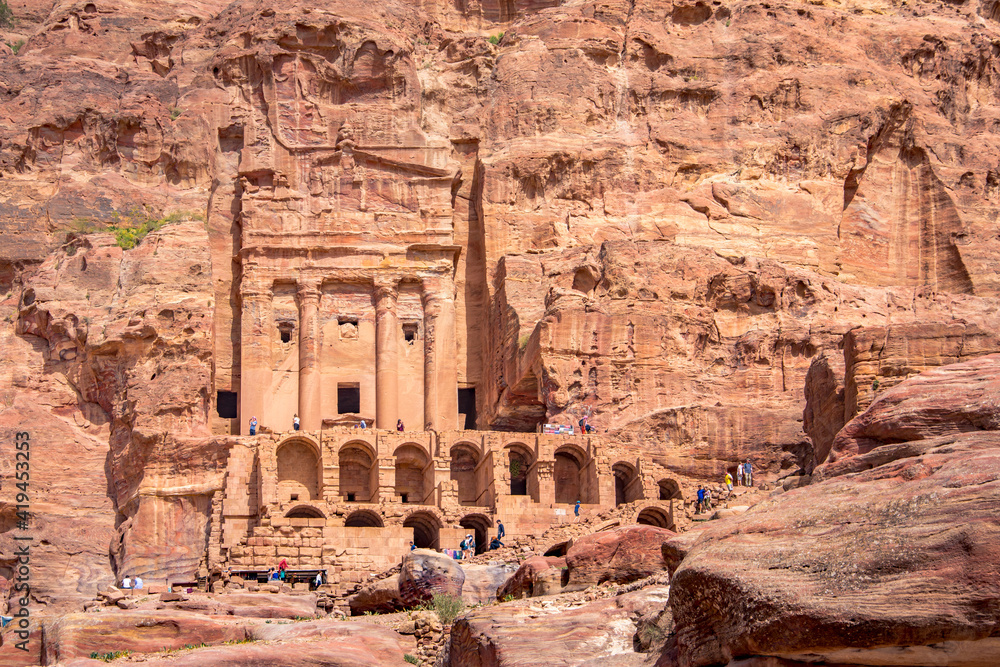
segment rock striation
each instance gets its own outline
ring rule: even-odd
[[[694,535],[675,538],[664,545],[664,556],[673,569],[670,603],[677,639],[662,655],[659,665],[713,665],[753,656],[835,664],[991,664],[998,648],[996,599],[999,594],[993,564],[999,536],[993,510],[1000,498],[1000,432],[997,428],[996,354],[927,371],[888,390],[840,432],[835,447],[841,457],[817,469],[816,483],[778,495],[746,513]]]

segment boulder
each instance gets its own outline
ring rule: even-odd
[[[461,596],[465,579],[465,574],[461,566],[452,558],[427,549],[418,549],[410,552],[403,559],[398,579],[400,596],[405,606],[409,607],[418,606],[432,600],[435,594],[446,594],[458,597]]]
[[[512,574],[520,568],[513,564],[496,564],[494,565],[473,565],[464,567],[465,579],[462,590],[462,598],[467,606],[496,602],[498,592]]]
[[[162,610],[158,611],[120,611],[96,613],[74,613],[44,621],[43,652],[49,662],[89,656],[94,652],[105,653],[127,650],[137,653],[155,652],[168,648],[182,648],[187,645],[214,644],[247,639],[245,622],[212,617],[192,612]]]
[[[313,618],[317,612],[317,598],[316,594],[296,595],[240,593],[231,593],[219,598],[232,609],[231,613],[236,616],[259,618],[285,618],[289,619],[304,618]]]
[[[837,434],[829,458],[830,463],[837,463],[848,457],[866,454],[882,446],[975,431],[994,431],[1000,429],[1000,354],[993,354],[928,370],[884,391],[864,412],[853,419]]]
[[[555,557],[536,556],[526,559],[511,577],[510,576],[497,592],[497,598],[503,600],[509,597],[518,598],[551,595],[558,593],[568,581],[568,571],[565,557]]]
[[[676,626],[675,660],[685,667],[722,664],[734,659],[755,656],[834,664],[930,664],[993,665],[1000,643],[995,635],[1000,619],[1000,582],[995,573],[1000,553],[1000,526],[995,517],[1000,503],[1000,433],[967,433],[919,454],[787,492],[757,505],[752,511],[708,528],[689,545],[674,537],[663,549],[689,549],[671,579],[670,604]]]
[[[677,534],[672,531],[648,525],[628,525],[584,536],[576,540],[566,554],[566,562],[569,572],[568,586],[583,586],[607,582],[624,583],[649,576],[666,568],[661,549],[663,543]]]
[[[594,602],[581,606],[537,605],[533,603],[515,603],[485,607],[468,612],[457,620],[452,628],[449,658],[451,667],[513,667],[517,665],[544,665],[548,667],[587,665],[646,665],[648,657],[632,652],[637,628],[636,619],[659,614],[666,604],[668,591],[666,586],[650,586],[638,591]]]
[[[348,599],[352,615],[360,615],[366,612],[379,613],[389,613],[402,610],[404,606],[399,590],[399,584],[398,577],[389,577],[364,588]]]

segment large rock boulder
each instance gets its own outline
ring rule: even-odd
[[[323,621],[282,625],[260,625],[255,627],[246,643],[192,649],[169,655],[143,656],[142,663],[151,667],[272,667],[277,664],[286,667],[364,667],[401,666],[409,664],[404,660],[405,651],[413,648],[401,644],[401,637],[390,629],[370,624]],[[57,667],[96,667],[107,663],[87,658],[77,658],[58,663]]]
[[[462,598],[466,605],[487,604],[496,601],[499,590],[513,573],[518,569],[516,565],[502,563],[487,565],[472,565],[464,568],[465,578],[462,590]]]
[[[465,579],[465,572],[454,559],[430,550],[418,549],[411,552],[404,557],[398,579],[398,584],[400,596],[405,606],[412,607],[431,601],[436,594],[447,594],[457,597],[461,596]]]
[[[829,461],[835,464],[848,457],[866,454],[882,446],[975,431],[994,431],[1000,429],[1000,354],[993,354],[963,362],[931,369],[885,391],[861,414],[846,425],[835,438]]]
[[[398,577],[388,577],[364,588],[348,599],[352,615],[361,615],[366,612],[379,613],[389,613],[401,610],[405,607],[399,592],[399,582]]]
[[[188,645],[215,644],[248,639],[246,621],[216,617],[178,610],[160,611],[121,611],[98,613],[78,613],[68,614],[45,622],[42,651],[48,663],[88,656],[95,652],[103,654],[126,650],[136,653],[156,652],[165,649],[179,649]]]
[[[639,619],[659,617],[666,603],[668,590],[666,586],[649,586],[638,591],[582,605],[574,601],[561,604],[544,601],[541,605],[535,600],[486,607],[469,612],[455,622],[452,630],[449,659],[451,667],[512,667],[522,665],[544,665],[548,667],[564,667],[584,665],[600,665],[605,667],[648,664],[648,657],[634,652],[634,643]]]
[[[665,568],[662,551],[662,544],[677,534],[672,531],[648,525],[631,525],[587,535],[576,540],[566,554],[566,562],[569,572],[568,586],[583,586],[607,582],[624,583],[649,576]]]
[[[502,600],[512,597],[516,599],[522,598],[556,594],[568,583],[568,570],[565,557],[554,557],[536,556],[526,559],[513,575],[506,580],[497,594],[497,598]]]
[[[995,518],[1000,502],[1000,432],[965,435],[920,454],[788,492],[705,531],[682,560],[671,581],[670,603],[676,624],[676,658],[684,667],[723,664],[737,657],[764,656],[842,664],[930,664],[993,665],[1000,645],[996,629],[1000,623],[1000,579],[995,575],[1000,552],[1000,525]]]

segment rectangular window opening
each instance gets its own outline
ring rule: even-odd
[[[298,494],[291,494],[290,496],[290,500],[293,501],[297,501],[299,498]]]
[[[418,326],[416,323],[404,323],[402,327],[404,339],[408,344],[413,345],[415,340],[417,340]]]
[[[347,501],[350,502],[355,502],[356,498],[356,494],[354,493],[348,493],[347,496]]]
[[[220,418],[229,419],[234,419],[238,417],[238,396],[237,392],[227,391],[217,391],[217,413]]]
[[[360,387],[358,383],[352,384],[338,384],[337,394],[338,410],[338,414],[355,414],[360,412]]]
[[[459,413],[465,415],[465,421],[464,428],[471,430],[475,429],[477,416],[476,411],[476,406],[475,388],[458,388],[458,399]]]
[[[407,503],[408,501],[408,495],[407,493],[403,493],[402,495],[401,493],[401,502],[403,503]]]

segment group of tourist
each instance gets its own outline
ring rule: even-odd
[[[141,590],[143,587],[143,580],[138,576],[132,577],[127,575],[123,578],[121,587],[122,589],[133,590]]]

